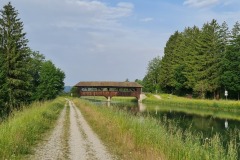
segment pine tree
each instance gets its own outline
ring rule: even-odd
[[[4,85],[0,88],[0,92],[5,94],[5,105],[10,111],[14,108],[18,107],[23,103],[27,103],[31,94],[30,90],[31,86],[31,76],[28,72],[27,66],[29,62],[30,58],[28,53],[28,49],[27,45],[28,41],[25,37],[26,34],[23,31],[23,24],[18,17],[18,13],[12,5],[9,3],[2,8],[4,9],[0,11],[0,22],[1,44],[1,76],[1,83]]]
[[[168,41],[167,40],[166,46],[164,49],[164,55],[162,59],[161,69],[160,76],[160,85],[162,89],[168,92],[173,92],[175,83],[174,76],[174,65],[176,65],[175,62],[177,59],[175,55],[176,54],[175,50],[176,50],[178,35],[179,37],[179,32],[177,31],[172,35],[171,35]]]
[[[5,85],[6,79],[6,72],[4,63],[5,63],[4,57],[3,46],[3,36],[1,28],[0,29],[1,33],[0,34],[0,116],[1,116],[5,113],[7,108],[5,107],[5,103],[7,100],[6,92],[7,88],[6,88],[7,86]]]
[[[240,25],[237,21],[233,28],[231,33],[231,37],[226,53],[225,57],[224,57],[222,65],[223,69],[223,73],[221,77],[222,83],[225,89],[229,90],[230,92],[228,93],[237,92],[238,94],[238,98],[239,100],[240,84],[240,41]]]
[[[186,44],[184,40],[184,38],[185,38],[183,33],[179,33],[176,40],[175,45],[173,52],[173,58],[171,62],[172,75],[171,78],[171,84],[168,84],[172,86],[175,93],[179,95],[185,94],[186,90],[186,82],[187,80],[184,74],[185,68],[186,70],[186,64],[185,66],[184,60],[186,56],[186,47],[190,44]]]
[[[230,34],[228,26],[226,22],[223,22],[221,26],[218,34],[219,38],[219,44],[218,48],[219,54],[219,67],[216,71],[218,72],[219,80],[219,86],[216,91],[216,93],[214,93],[214,97],[218,99],[219,97],[220,99],[221,91],[223,94],[223,89],[222,76],[224,72],[224,67],[223,69],[224,63],[224,59],[226,55],[227,51],[227,48],[229,44],[230,40]]]
[[[185,66],[183,73],[186,78],[185,86],[188,90],[192,91],[194,87],[198,80],[198,74],[199,66],[198,55],[199,53],[197,49],[197,45],[199,42],[200,37],[201,33],[200,29],[197,27],[195,26],[192,28],[189,27],[184,30],[183,34],[184,38],[184,42],[186,47],[184,51],[185,52],[184,56],[184,60],[183,62]]]
[[[160,80],[161,85],[167,92],[181,94],[185,94],[186,90],[187,90],[186,83],[187,79],[184,73],[186,69],[186,65],[184,62],[186,57],[188,53],[187,50],[187,46],[188,48],[189,44],[186,40],[186,35],[183,31],[183,33],[175,32],[169,39],[166,45],[164,52],[164,56],[163,56],[161,69]]]
[[[198,72],[198,80],[194,87],[194,90],[199,92],[200,93],[202,98],[205,98],[206,92],[213,93],[220,87],[220,79],[219,70],[221,58],[219,39],[219,31],[220,27],[217,22],[216,20],[213,20],[209,23],[204,24],[202,30],[197,48],[198,52],[199,53],[197,58],[198,60],[199,67]]]

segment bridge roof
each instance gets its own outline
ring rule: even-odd
[[[91,82],[80,82],[75,85],[77,87],[117,87],[132,88],[132,87],[135,88],[142,88],[143,86],[135,82],[115,82],[99,81],[93,81]]]

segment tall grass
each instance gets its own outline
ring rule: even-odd
[[[182,131],[175,123],[169,123],[167,119],[160,121],[150,117],[133,116],[125,112],[108,108],[109,107],[98,107],[83,101],[78,100],[74,100],[76,104],[81,110],[86,118],[93,127],[93,128],[111,147],[114,152],[121,156],[121,159],[163,159],[180,160],[184,159],[188,160],[204,160],[202,159],[211,160],[233,160],[237,159],[237,150],[236,137],[233,136],[228,145],[228,150],[224,149],[222,142],[220,140],[220,136],[216,135],[210,139],[204,139],[203,134],[195,134],[188,130]],[[240,135],[236,131],[235,135]]]
[[[0,124],[0,155],[1,159],[22,159],[23,156],[31,152],[31,148],[37,141],[41,139],[44,132],[51,128],[58,116],[60,112],[64,105],[64,98],[59,98],[53,101],[42,103],[35,103],[30,106],[23,108],[22,111],[16,111],[6,120]]]

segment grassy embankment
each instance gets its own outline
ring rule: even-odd
[[[152,94],[146,94],[147,98],[142,101],[145,103],[152,103],[173,105],[184,106],[182,107],[189,106],[201,108],[208,107],[212,107],[226,109],[230,110],[231,109],[236,109],[237,106],[240,110],[240,101],[226,100],[217,100],[199,99],[191,99],[183,97],[179,97],[174,95],[166,94],[157,94],[163,99],[158,99]]]
[[[171,110],[188,113],[191,114],[195,114],[205,116],[211,116],[226,119],[240,120],[240,115],[239,117],[240,109],[240,101],[222,100],[208,100],[194,99],[190,99],[182,97],[178,97],[173,95],[165,94],[160,94],[161,98],[162,99],[158,99],[151,94],[147,94],[147,98],[143,100],[143,103],[150,104],[149,106],[155,106],[153,107],[159,106],[159,110]],[[151,109],[151,107],[149,108],[147,109]]]
[[[179,129],[179,127],[174,124],[167,124],[167,122],[162,122],[150,117],[141,117],[133,116],[125,112],[105,107],[98,107],[93,105],[88,102],[78,99],[74,99],[75,104],[79,107],[85,117],[93,128],[110,147],[112,151],[121,157],[121,159],[169,159],[173,160],[178,159],[183,159],[200,160],[204,159],[209,160],[233,160],[237,159],[237,145],[235,139],[230,140],[226,151],[220,141],[219,134],[210,139],[205,140],[201,134],[198,135],[192,134],[190,130],[183,131]],[[234,133],[239,136],[239,133]]]
[[[58,117],[60,112],[63,108],[65,100],[63,98],[59,98],[55,100],[43,103],[34,103],[28,107],[24,107],[21,111],[16,111],[6,120],[0,124],[0,155],[1,159],[22,159],[24,155],[25,155],[31,152],[31,149],[33,145],[42,138],[43,134],[53,126]]]

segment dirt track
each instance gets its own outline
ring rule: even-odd
[[[63,160],[67,159],[74,160],[109,160],[114,159],[112,155],[109,154],[105,147],[97,136],[92,130],[88,124],[83,117],[79,109],[75,106],[73,102],[68,101],[69,107],[69,111],[66,105],[59,118],[56,126],[52,132],[50,136],[48,136],[44,142],[38,145],[35,149],[35,154],[29,157],[28,159],[43,160]]]

